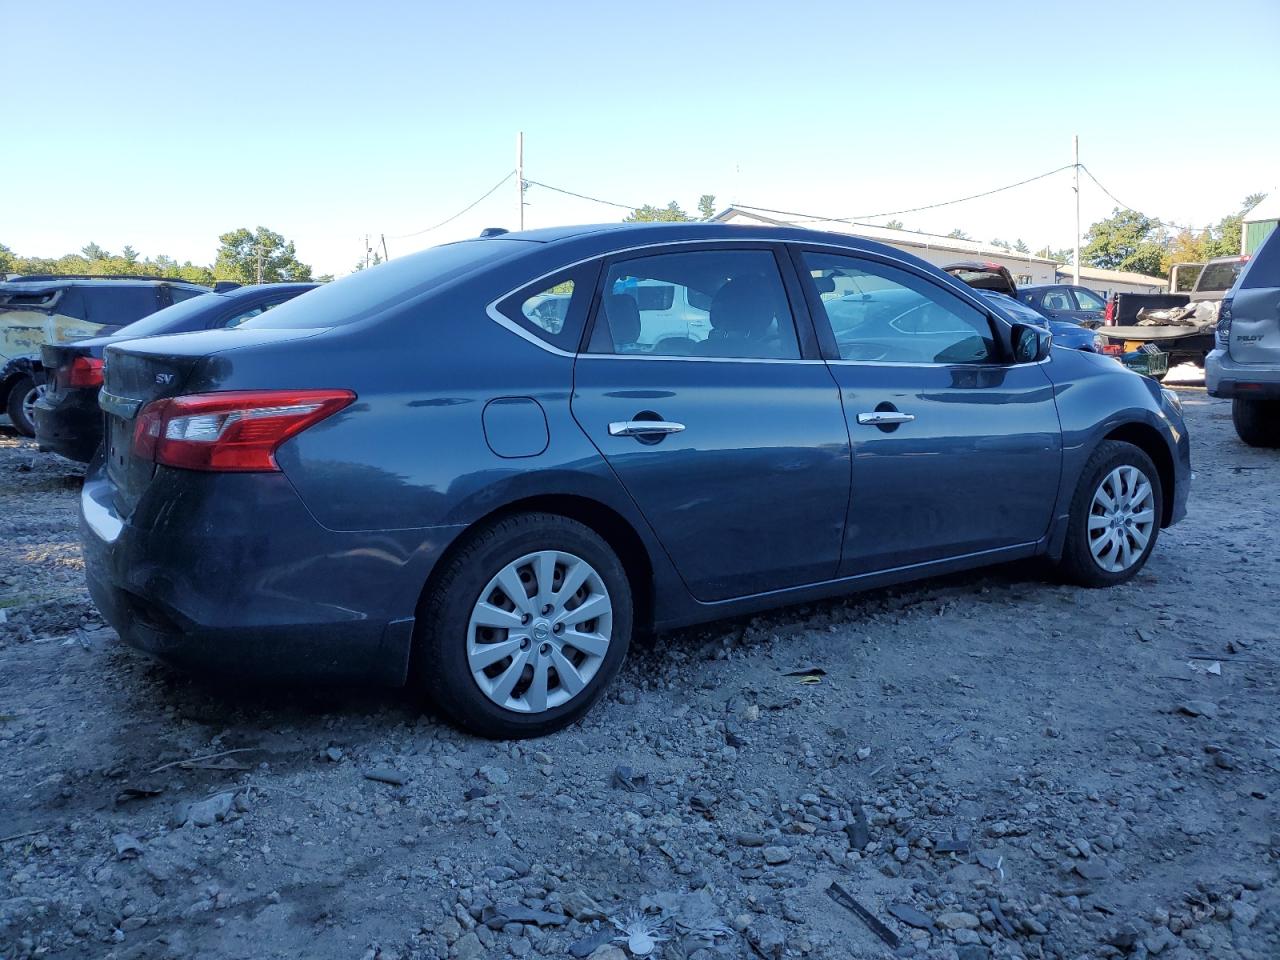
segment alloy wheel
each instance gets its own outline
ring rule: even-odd
[[[1088,522],[1089,549],[1098,566],[1109,573],[1121,573],[1133,566],[1142,556],[1151,539],[1155,526],[1155,494],[1149,478],[1136,466],[1122,465],[1112,470],[1101,482],[1093,497]]]
[[[538,714],[566,704],[582,693],[599,670],[609,648],[613,623],[612,602],[601,575],[585,560],[564,551],[548,550],[527,554],[505,565],[487,584],[474,605],[467,631],[467,662],[475,682],[491,701],[509,711]]]
[[[33,385],[22,398],[22,412],[28,423],[34,425],[35,419],[35,409],[37,401],[44,396],[46,389],[45,384]]]

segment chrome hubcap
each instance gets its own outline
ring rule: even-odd
[[[1125,465],[1116,468],[1103,479],[1093,497],[1088,524],[1089,545],[1095,562],[1105,571],[1116,573],[1125,571],[1136,563],[1148,545],[1155,526],[1154,491],[1147,476],[1137,467]]]
[[[612,609],[609,594],[600,575],[585,560],[563,551],[549,550],[528,554],[506,565],[489,581],[475,604],[468,627],[467,656],[473,678],[487,698],[507,710],[524,713],[538,713],[569,703],[585,689],[602,665],[612,636]]]

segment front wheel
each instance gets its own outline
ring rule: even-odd
[[[1237,397],[1232,400],[1232,418],[1235,429],[1240,439],[1250,446],[1262,448],[1280,448],[1280,400],[1275,400]]]
[[[1128,581],[1142,569],[1156,543],[1163,509],[1163,492],[1157,470],[1147,454],[1132,444],[1116,441],[1104,441],[1091,456],[1082,473],[1071,505],[1066,542],[1060,564],[1061,571],[1067,580],[1089,587],[1113,586]]]
[[[24,375],[18,378],[11,386],[7,403],[7,412],[14,427],[21,434],[27,437],[35,437],[34,411],[36,402],[45,393],[45,386],[36,384],[32,377]]]
[[[618,671],[628,649],[632,626],[632,591],[622,564],[610,546],[589,527],[565,517],[541,512],[511,516],[481,528],[446,562],[419,609],[413,672],[418,686],[455,724],[490,738],[523,738],[545,735],[575,722],[589,710]]]

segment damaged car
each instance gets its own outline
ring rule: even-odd
[[[794,228],[693,222],[562,227],[486,236],[431,248],[327,284],[233,328],[120,342],[105,348],[104,447],[90,464],[80,496],[81,541],[88,587],[98,609],[125,642],[173,663],[246,681],[288,676],[408,684],[451,721],[487,737],[537,737],[582,718],[616,677],[635,631],[663,630],[996,563],[1046,557],[1066,580],[1096,588],[1128,582],[1145,566],[1162,530],[1186,515],[1191,447],[1177,396],[1101,355],[1053,346],[1048,330],[1015,320],[971,288],[921,259],[866,239]],[[679,288],[675,299],[698,310],[699,327],[672,334],[664,307],[631,293],[657,283]],[[568,297],[562,320],[541,309],[551,291]]]
[[[40,355],[43,343],[59,344],[115,332],[122,327],[173,304],[209,292],[208,287],[180,280],[151,278],[54,275],[30,275],[0,281],[0,413],[7,413],[15,429],[24,436],[34,436],[34,406],[45,390],[46,378]]]

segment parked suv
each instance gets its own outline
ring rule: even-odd
[[[1221,305],[1215,335],[1215,348],[1209,353],[1205,363],[1207,392],[1212,396],[1232,399],[1233,422],[1239,437],[1250,446],[1280,448],[1280,231],[1273,231],[1246,264]]]
[[[38,275],[0,281],[0,413],[7,413],[16,430],[27,436],[34,436],[34,405],[45,389],[45,377],[39,350],[45,342],[58,344],[109,333],[168,306],[208,292],[210,288],[180,280],[129,277],[68,276]]]
[[[113,334],[60,344],[44,344],[41,358],[46,377],[46,392],[35,402],[34,413],[37,444],[41,450],[54,452],[80,462],[88,462],[102,441],[102,414],[97,402],[102,381],[103,353],[107,345],[128,340],[199,330],[232,328],[318,285],[314,283],[279,283],[243,286],[193,297],[125,326]]]
[[[108,345],[102,393],[107,437],[81,488],[82,546],[88,584],[96,605],[125,641],[178,664],[244,677],[306,673],[414,684],[450,719],[484,735],[528,737],[553,731],[584,715],[619,671],[635,627],[663,629],[999,562],[1048,556],[1069,580],[1096,588],[1127,582],[1145,565],[1161,530],[1184,516],[1190,473],[1189,439],[1177,397],[1102,355],[1052,346],[1044,328],[1014,321],[969,287],[916,257],[864,239],[799,229],[688,223],[564,227],[462,241],[403,257],[324,286],[233,328]],[[707,304],[707,331],[671,332],[666,310],[643,310],[637,289],[674,286],[672,303]],[[552,290],[569,296],[562,320],[541,308]]]

